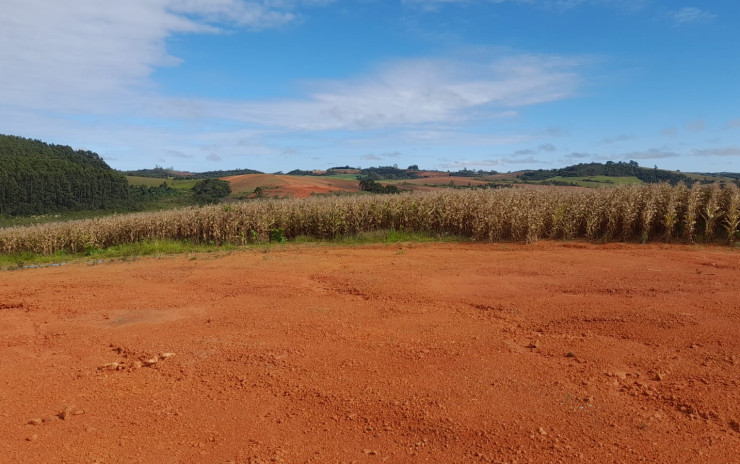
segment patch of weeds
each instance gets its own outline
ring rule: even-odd
[[[274,228],[269,231],[269,241],[276,243],[287,243],[288,240],[285,234],[284,228],[280,227],[278,228]]]

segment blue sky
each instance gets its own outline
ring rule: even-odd
[[[259,2],[240,0],[66,0],[4,0],[0,30],[0,132],[98,151],[114,169],[136,169],[159,165],[186,170],[252,168],[270,172],[338,166],[417,165],[431,169],[479,169],[509,171],[557,167],[581,162],[634,160],[645,166],[692,171],[740,171],[740,7],[734,1],[616,0],[408,0],[392,1],[270,0]]]

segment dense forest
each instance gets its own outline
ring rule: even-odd
[[[378,167],[372,167],[361,170],[361,175],[363,179],[374,180],[374,181],[381,180],[412,179],[419,177],[418,172],[412,170],[400,169],[396,166],[382,166]]]
[[[598,163],[583,163],[559,169],[529,171],[524,173],[519,176],[520,180],[531,181],[545,180],[554,177],[573,177],[596,176],[625,177],[636,177],[644,182],[649,183],[667,182],[674,185],[680,182],[691,183],[692,179],[682,174],[664,170],[646,168],[640,167],[638,163],[634,161],[624,162],[613,162],[609,161],[604,164]]]
[[[480,177],[494,175],[498,174],[498,172],[494,170],[490,170],[488,171],[480,169],[476,171],[477,170],[469,170],[465,167],[464,169],[452,172],[450,172],[450,176],[459,177]]]
[[[100,156],[90,151],[74,150],[68,146],[48,144],[41,141],[0,134],[0,214],[11,215],[23,215],[78,210],[108,209],[127,204],[129,200],[129,186],[124,176],[110,168]]]

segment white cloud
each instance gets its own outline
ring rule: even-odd
[[[570,9],[585,5],[593,5],[609,7],[613,7],[629,11],[634,11],[639,10],[646,6],[650,0],[401,0],[405,4],[419,8],[425,11],[438,11],[442,6],[449,5],[468,5],[478,3],[509,3],[532,4],[542,7],[564,9]]]
[[[623,161],[634,160],[644,160],[670,158],[678,157],[681,155],[667,148],[653,148],[653,149],[633,151],[624,153],[600,155],[592,153],[578,152],[571,153],[565,156],[564,158],[571,161],[576,160],[584,160],[586,159],[602,161],[610,161],[619,160]]]
[[[693,121],[686,124],[687,129],[695,132],[699,132],[703,131],[706,127],[704,120],[700,119],[699,120]]]
[[[595,158],[595,155],[588,153],[584,153],[575,152],[565,155],[566,160],[580,160],[590,158]]]
[[[489,167],[487,168],[496,167],[500,167],[510,165],[527,165],[542,164],[544,161],[531,157],[525,158],[514,158],[504,157],[493,159],[455,161],[441,165],[443,169],[460,169],[474,167],[478,168]]]
[[[672,127],[668,127],[670,128],[663,129],[660,134],[666,137],[674,137],[678,135],[678,130]]]
[[[633,160],[656,159],[679,157],[681,155],[671,150],[665,149],[650,149],[648,150],[636,151],[622,154],[617,157],[618,159],[627,160]]]
[[[538,148],[539,151],[550,152],[552,152],[557,151],[557,147],[554,145],[550,143],[545,143],[547,144],[540,145]]]
[[[726,129],[740,129],[740,118],[729,120],[726,126]]]
[[[44,0],[5,0],[0,23],[0,126],[6,132],[97,150],[108,159],[138,164],[162,157],[168,160],[201,160],[210,153],[228,159],[238,156],[279,156],[283,147],[271,143],[286,134],[328,131],[397,130],[390,138],[407,142],[416,137],[433,144],[439,139],[465,144],[504,143],[530,136],[500,136],[482,132],[468,136],[459,130],[465,122],[517,117],[519,108],[568,98],[578,93],[587,59],[548,55],[479,51],[456,58],[410,59],[382,64],[362,75],[336,80],[310,83],[299,98],[266,101],[165,97],[151,76],[157,68],[179,65],[180,60],[167,51],[167,40],[176,34],[220,34],[226,29],[275,27],[295,20],[306,5],[322,5],[322,0],[128,0],[124,2],[102,2],[98,0],[69,0],[61,3]]]
[[[373,160],[377,161],[382,160],[388,158],[399,158],[402,156],[400,152],[394,151],[395,152],[383,153],[379,154],[371,153],[360,156],[361,159],[366,160]]]
[[[733,157],[735,156],[740,157],[740,146],[728,146],[730,147],[715,148],[699,149],[695,149],[691,151],[691,155],[696,156],[710,156]]]
[[[268,3],[240,0],[127,0],[123,2],[104,2],[97,0],[70,0],[59,2],[44,0],[5,0],[0,20],[0,104],[51,111],[112,113],[136,110],[141,98],[156,91],[150,77],[155,68],[176,65],[181,61],[167,53],[166,39],[177,33],[219,33],[224,24],[257,29],[279,25],[293,20],[295,15],[283,8],[274,8]]]
[[[620,134],[620,135],[604,137],[601,142],[603,144],[612,144],[631,140],[635,138],[634,136],[626,134]]]
[[[669,12],[669,17],[678,25],[689,23],[710,21],[716,18],[716,15],[695,7],[685,7],[678,10]]]

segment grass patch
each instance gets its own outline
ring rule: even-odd
[[[358,180],[358,175],[354,174],[335,174],[330,176],[326,176],[326,178],[336,179],[349,180]]]
[[[59,252],[52,255],[45,255],[26,252],[18,254],[0,254],[0,269],[4,270],[47,265],[85,261],[93,261],[152,256],[194,253],[206,253],[232,251],[241,247],[229,244],[219,245],[194,244],[186,241],[162,240],[157,240],[112,246],[104,249],[96,248],[91,248],[82,253]]]
[[[173,188],[180,190],[190,190],[200,180],[192,179],[181,180],[179,179],[153,178],[134,176],[125,176],[130,185],[140,185],[152,187],[156,187],[165,182]]]
[[[75,254],[62,251],[51,255],[36,254],[28,252],[16,254],[0,254],[0,270],[6,270],[89,261],[93,261],[138,258],[138,257],[200,253],[227,252],[242,249],[254,249],[266,251],[277,246],[288,244],[364,245],[369,244],[392,244],[404,242],[424,243],[433,242],[461,242],[470,240],[463,237],[391,230],[379,230],[331,240],[321,240],[306,236],[300,236],[291,241],[275,240],[269,242],[246,245],[221,244],[223,245],[196,244],[186,241],[165,240],[145,241],[132,244],[117,245],[103,249],[91,248],[82,253]]]

